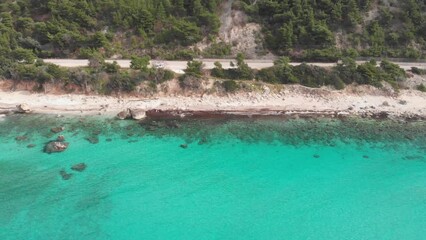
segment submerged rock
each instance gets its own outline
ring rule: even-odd
[[[99,135],[103,132],[100,130],[96,130],[91,133],[94,135]]]
[[[198,145],[202,145],[207,143],[207,138],[205,137],[203,137],[199,140]]]
[[[84,171],[87,167],[88,166],[84,163],[78,163],[80,164],[76,164],[71,167],[71,169],[75,171],[80,172]]]
[[[59,172],[63,180],[69,180],[72,176],[74,174],[68,173],[64,170],[62,170]]]
[[[34,144],[30,144],[26,146],[28,147],[26,148],[33,148],[37,146]]]
[[[69,143],[57,141],[52,141],[48,143],[47,143],[44,149],[44,152],[47,153],[56,153],[65,151],[68,148],[69,144]]]
[[[99,138],[96,136],[89,136],[91,137],[86,137],[85,139],[90,142],[90,143],[95,144],[99,143]]]
[[[65,130],[65,128],[63,127],[53,127],[55,128],[51,128],[51,132],[55,133],[59,133]]]
[[[28,140],[28,137],[26,136],[18,136],[14,139],[17,141],[24,141]]]
[[[19,104],[21,105],[17,105],[16,108],[17,108],[16,113],[30,113],[31,111],[30,107],[26,104]]]
[[[175,121],[170,121],[172,122],[168,122],[167,121],[166,126],[169,128],[179,129],[181,126]]]
[[[320,158],[320,155],[316,154],[312,156],[315,158]]]
[[[181,144],[180,147],[184,149],[188,148],[188,145],[186,144]]]
[[[117,114],[117,118],[121,120],[130,119],[132,116],[130,109],[125,109],[127,110],[121,111],[121,112]]]
[[[65,141],[65,137],[62,135],[60,135],[58,136],[56,141],[60,142],[64,142]]]
[[[366,155],[363,155],[364,160],[365,159],[368,159],[370,157]]]

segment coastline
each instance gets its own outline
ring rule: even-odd
[[[356,116],[376,118],[389,118],[413,120],[426,120],[426,93],[413,90],[402,90],[397,94],[393,94],[367,86],[350,87],[342,91],[331,90],[326,88],[312,89],[301,86],[286,86],[286,88],[278,91],[274,91],[266,87],[260,92],[243,92],[227,95],[214,95],[200,94],[189,96],[158,94],[150,98],[129,96],[124,97],[72,94],[51,94],[31,93],[27,91],[21,91],[9,92],[0,90],[0,114],[5,114],[14,111],[19,104],[27,104],[31,109],[33,113],[79,115],[101,115],[114,116],[121,111],[128,109],[147,111],[147,115],[152,117],[153,110],[169,114],[190,116],[201,112],[217,114],[250,116],[261,115],[279,115],[297,117],[337,117]]]

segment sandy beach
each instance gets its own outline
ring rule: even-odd
[[[150,110],[154,109],[167,110],[214,111],[236,111],[252,113],[268,110],[295,112],[316,112],[320,114],[324,112],[340,112],[340,114],[363,115],[382,112],[386,112],[391,116],[409,116],[426,117],[426,93],[414,90],[402,90],[398,93],[391,94],[382,90],[367,86],[349,87],[342,91],[338,91],[324,88],[320,89],[313,89],[300,86],[287,86],[281,90],[272,90],[267,87],[261,91],[232,94],[221,96],[213,94],[194,95],[189,97],[185,96],[166,96],[161,94],[149,98],[132,96],[122,97],[70,94],[49,94],[33,93],[26,91],[0,91],[0,113],[15,109],[17,104],[26,104],[31,108],[33,113],[91,115],[114,115],[123,110],[127,109]]]

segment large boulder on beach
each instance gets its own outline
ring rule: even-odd
[[[145,118],[146,116],[146,112],[143,110],[135,109],[131,109],[130,111],[132,119],[136,120],[140,120]]]
[[[130,119],[132,116],[130,109],[125,109],[127,110],[124,110],[117,114],[117,118],[121,120]]]
[[[58,141],[51,141],[46,144],[44,150],[45,153],[57,153],[65,151],[68,148],[69,144],[69,143]]]
[[[17,105],[16,108],[17,108],[16,111],[18,113],[30,113],[31,111],[30,107],[26,104],[19,104],[21,105]]]

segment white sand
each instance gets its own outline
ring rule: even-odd
[[[395,96],[390,96],[372,87],[349,88],[344,91],[335,91],[324,89],[310,89],[299,86],[286,86],[286,89],[276,93],[270,92],[268,88],[262,93],[242,93],[225,96],[208,95],[188,97],[179,96],[175,97],[140,98],[134,97],[118,98],[106,96],[69,95],[56,95],[32,93],[24,91],[10,92],[0,91],[0,110],[13,109],[17,104],[27,103],[35,113],[68,114],[115,114],[127,108],[148,110],[153,109],[210,110],[231,110],[254,111],[264,109],[293,111],[342,111],[354,114],[361,114],[367,112],[376,112],[385,111],[395,116],[408,115],[415,115],[426,116],[426,94],[413,90],[404,90]],[[384,101],[388,103],[383,105]]]

